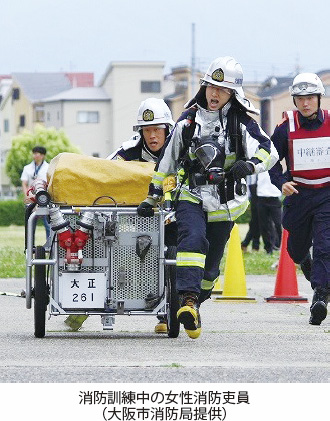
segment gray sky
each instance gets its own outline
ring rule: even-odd
[[[315,2],[307,0],[107,0],[0,0],[0,74],[36,71],[94,71],[96,84],[112,60],[160,60],[166,62],[166,73],[173,67],[191,63],[191,26],[195,22],[195,53],[197,67],[204,71],[212,60],[218,56],[231,55],[242,64],[245,81],[262,80],[273,74],[280,76],[294,73],[298,65],[300,70],[315,72],[330,68],[329,40],[330,31],[329,27],[330,2],[326,0]]]

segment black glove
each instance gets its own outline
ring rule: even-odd
[[[137,208],[137,212],[139,216],[144,217],[150,217],[154,215],[154,210],[152,205],[147,202],[143,201]]]
[[[236,181],[246,177],[248,175],[252,175],[254,172],[254,167],[252,163],[247,162],[240,160],[236,162],[235,162],[230,171],[233,175],[233,176]]]

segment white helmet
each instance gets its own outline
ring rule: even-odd
[[[139,108],[138,112],[137,121],[137,125],[133,125],[133,130],[136,131],[140,130],[144,126],[155,125],[159,125],[164,124],[168,126],[170,130],[173,128],[175,123],[172,119],[172,115],[170,110],[166,103],[162,99],[154,98],[148,98],[142,102]]]
[[[292,86],[289,87],[289,89],[291,96],[297,96],[314,95],[318,94],[321,95],[325,95],[325,90],[321,80],[316,74],[312,73],[301,73],[296,76],[293,81]]]
[[[217,86],[221,86],[236,90],[238,88],[242,88],[243,78],[243,73],[241,65],[233,58],[228,56],[216,58],[210,65],[204,76],[201,80],[202,81],[202,85],[206,83],[210,83]]]
[[[213,85],[220,86],[232,89],[238,102],[248,111],[259,115],[259,110],[256,109],[250,101],[246,98],[242,87],[243,81],[243,71],[241,65],[234,58],[229,56],[216,58],[210,65],[204,76],[201,80],[201,85],[206,85],[209,83]]]

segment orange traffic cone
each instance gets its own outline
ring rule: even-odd
[[[224,285],[223,292],[221,297],[214,297],[213,301],[246,301],[248,302],[255,301],[255,298],[247,297],[246,281],[244,265],[241,246],[241,242],[239,234],[239,229],[237,224],[235,224],[231,232],[229,240],[227,253],[224,274]]]
[[[287,251],[287,246],[288,232],[284,228],[282,235],[280,255],[277,272],[276,282],[274,294],[273,296],[266,298],[266,302],[279,302],[277,301],[286,302],[307,302],[309,299],[299,296],[298,292],[298,288],[296,272],[296,268],[294,263]]]

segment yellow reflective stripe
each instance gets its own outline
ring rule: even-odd
[[[204,279],[202,279],[201,284],[201,289],[208,290],[214,289],[213,288],[215,282],[213,281],[208,281]]]
[[[196,203],[196,204],[200,203],[200,199],[199,199],[194,196],[190,194],[190,192],[184,189],[182,189],[180,193],[179,200],[183,200],[188,201],[192,203]]]
[[[255,157],[259,159],[263,162],[265,162],[269,160],[270,158],[270,152],[269,154],[266,150],[262,149],[259,149],[254,156]]]
[[[208,212],[208,222],[216,222],[220,220],[229,220],[228,217],[228,211],[226,210],[220,210],[216,211]],[[236,219],[245,212],[250,202],[246,200],[245,202],[238,206],[229,210],[231,220],[235,220]]]
[[[154,172],[151,183],[152,182],[154,185],[161,186],[162,186],[163,182],[164,178],[165,180],[166,174],[164,173],[158,172]]]
[[[176,266],[187,267],[199,267],[203,269],[205,265],[205,258],[206,258],[205,254],[189,252],[178,252],[176,258]]]
[[[180,182],[181,183],[185,175],[185,172],[183,168],[181,168],[177,173],[178,182]]]

